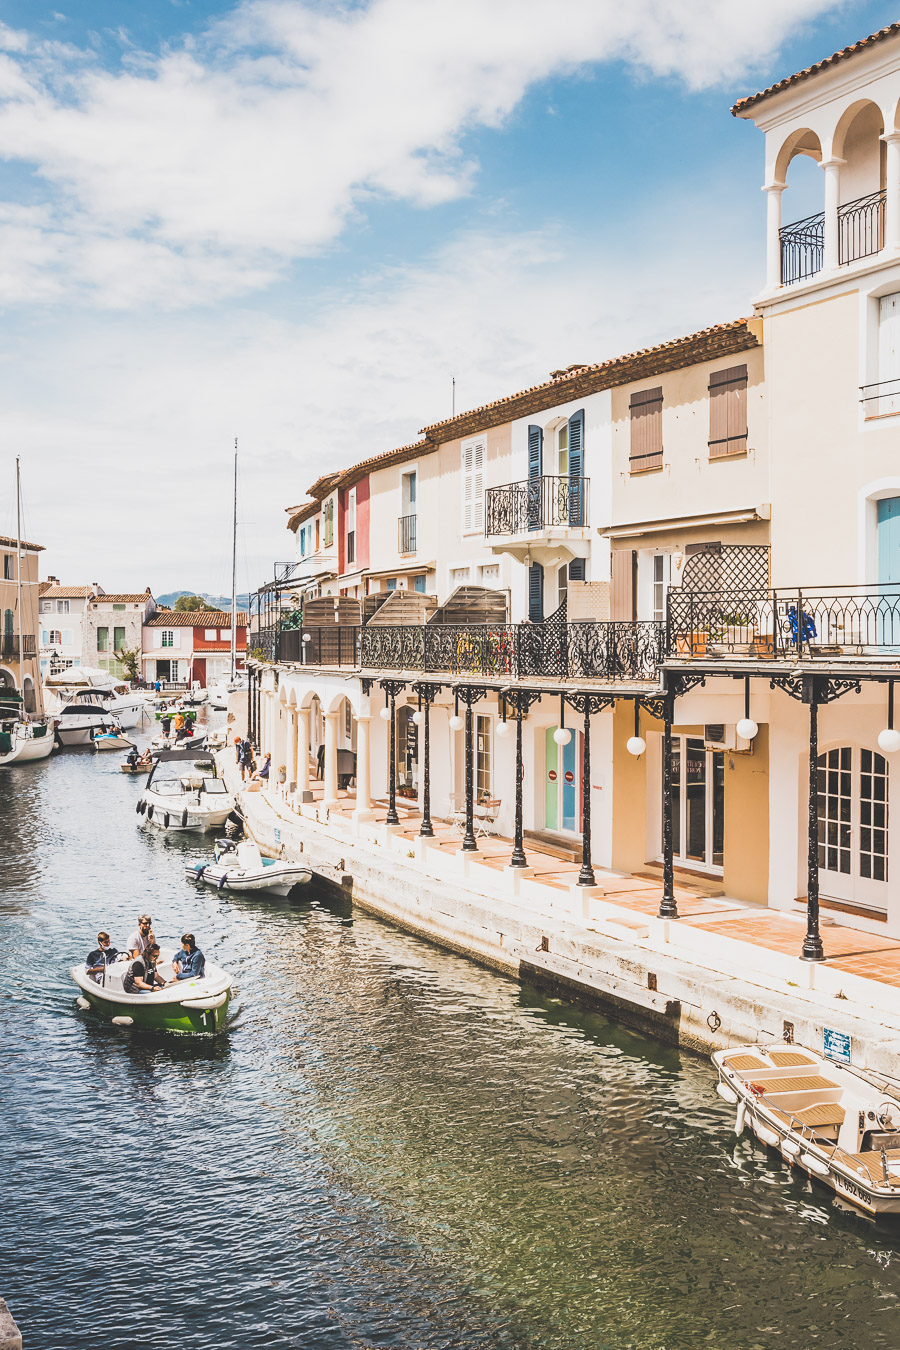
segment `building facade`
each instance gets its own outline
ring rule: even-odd
[[[0,684],[20,692],[25,712],[40,713],[43,709],[41,687],[38,640],[39,626],[39,555],[43,550],[42,546],[5,537],[0,537],[0,655]]]
[[[40,615],[40,667],[42,676],[85,665],[91,665],[90,652],[86,643],[86,619],[89,603],[101,591],[96,583],[75,586],[61,585],[57,578],[51,577],[41,584],[39,605]]]
[[[122,657],[125,652],[136,652],[139,669],[143,650],[143,626],[156,611],[156,603],[148,587],[143,593],[112,593],[98,592],[88,600],[84,623],[84,663],[121,678],[125,675]]]
[[[231,613],[216,611],[200,611],[184,612],[160,610],[153,613],[144,623],[142,629],[142,659],[143,677],[148,684],[159,682],[167,686],[187,687],[196,682],[204,688],[218,680],[228,680],[231,669]],[[246,665],[248,620],[246,613],[238,612],[236,629],[237,669],[244,670]]]

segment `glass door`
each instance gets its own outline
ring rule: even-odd
[[[564,746],[558,746],[554,739],[555,726],[545,731],[545,825],[548,830],[580,834],[582,829],[582,791],[580,769],[582,761],[581,734],[573,731],[570,741]]]
[[[841,746],[827,751],[818,757],[818,857],[822,895],[886,914],[888,906],[888,763],[882,755],[869,749]]]
[[[724,755],[722,751],[708,749],[701,738],[673,736],[672,765],[673,844],[675,862],[715,870],[722,869],[724,858]]]

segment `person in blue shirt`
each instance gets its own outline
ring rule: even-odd
[[[101,930],[97,936],[98,947],[87,956],[85,964],[87,973],[98,983],[102,983],[104,978],[106,966],[115,961],[118,955],[117,950],[111,946],[109,934]]]
[[[205,957],[196,945],[194,935],[186,932],[181,939],[182,951],[175,956],[173,963],[176,981],[191,978],[202,978],[205,972]]]

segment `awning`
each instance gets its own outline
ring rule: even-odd
[[[666,519],[651,520],[598,528],[598,534],[611,540],[632,538],[650,534],[656,534],[692,528],[714,527],[771,520],[771,507],[768,502],[755,507],[750,507],[729,512],[708,513],[685,517],[673,517]]]

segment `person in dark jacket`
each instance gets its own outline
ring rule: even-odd
[[[160,952],[158,944],[150,943],[141,956],[132,960],[123,980],[123,988],[126,993],[153,992],[158,988],[164,987],[165,981],[157,974],[156,967]]]
[[[193,934],[187,933],[181,938],[182,950],[175,956],[173,964],[176,980],[182,980],[192,978],[202,978],[205,972],[205,958],[202,952],[198,948]]]
[[[118,950],[112,947],[109,935],[102,930],[97,936],[98,947],[87,956],[85,964],[87,973],[98,983],[103,983],[106,967],[117,959]]]

